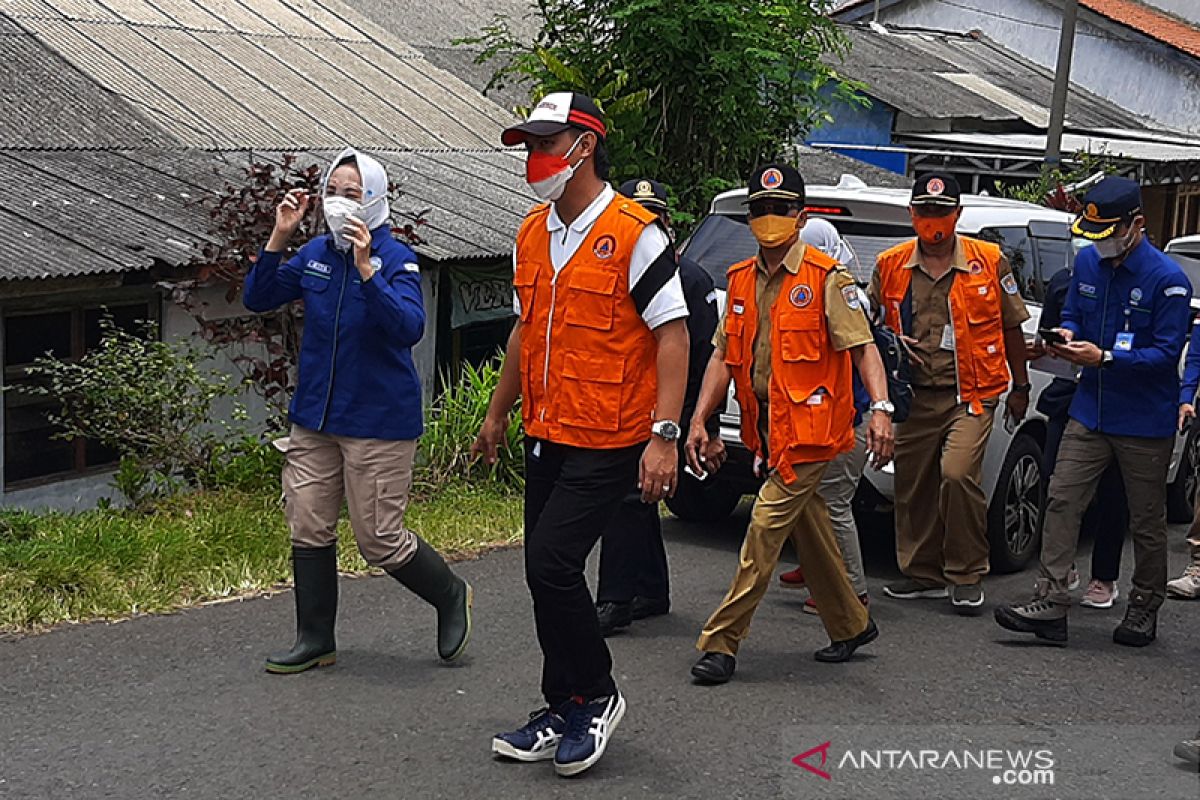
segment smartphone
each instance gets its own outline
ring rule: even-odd
[[[694,478],[699,481],[704,481],[709,477],[709,473],[706,471],[702,471],[698,473],[688,464],[684,464],[683,471]]]
[[[1069,342],[1061,333],[1054,329],[1044,328],[1039,328],[1038,332],[1045,343],[1059,345],[1064,345]]]

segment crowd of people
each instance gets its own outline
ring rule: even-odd
[[[934,173],[916,179],[909,204],[915,237],[880,254],[867,293],[845,267],[850,252],[832,224],[806,214],[804,177],[784,162],[761,165],[747,180],[746,215],[758,252],[730,267],[723,310],[709,274],[674,250],[666,188],[651,176],[611,187],[604,117],[590,97],[565,91],[545,96],[523,122],[504,131],[503,144],[527,149],[526,181],[541,201],[520,225],[514,248],[514,322],[499,380],[473,451],[493,463],[518,399],[525,435],[525,570],[541,657],[542,708],[491,743],[498,758],[553,762],[560,776],[578,775],[598,763],[626,711],[605,637],[646,617],[670,613],[669,576],[657,505],[685,480],[700,480],[720,470],[727,456],[717,422],[731,383],[740,409],[740,436],[762,481],[728,591],[699,634],[692,675],[698,684],[724,684],[735,675],[737,654],[788,540],[800,561],[779,582],[809,589],[805,610],[820,616],[830,643],[813,654],[819,662],[844,663],[880,635],[871,607],[850,500],[864,470],[896,463],[896,556],[903,578],[883,587],[897,601],[947,600],[958,614],[981,614],[989,565],[982,459],[997,413],[1020,422],[1031,403],[1027,360],[1048,355],[1074,366],[1076,378],[1058,378],[1037,403],[1051,424],[1044,471],[1050,478],[1039,575],[1032,598],[994,608],[1000,627],[1056,643],[1067,642],[1078,537],[1093,497],[1101,504],[1086,604],[1106,609],[1116,602],[1122,542],[1133,538],[1135,571],[1115,643],[1139,647],[1153,643],[1165,596],[1200,597],[1200,514],[1188,533],[1191,561],[1182,577],[1168,582],[1165,486],[1174,434],[1193,419],[1200,374],[1200,332],[1194,335],[1182,383],[1177,370],[1191,324],[1189,280],[1146,238],[1138,183],[1110,176],[1089,191],[1072,230],[1082,243],[1072,267],[1051,280],[1039,338],[1028,343],[1021,326],[1030,316],[1001,247],[956,234],[962,195],[953,175]],[[293,189],[279,205],[274,232],[246,280],[244,305],[261,312],[302,298],[307,312],[289,435],[277,443],[286,456],[282,485],[293,550],[297,633],[293,648],[267,657],[269,672],[292,673],[335,663],[336,523],[344,499],[362,556],[436,608],[438,656],[452,662],[465,652],[471,633],[472,589],[404,521],[421,418],[421,393],[410,349],[422,338],[425,322],[416,255],[390,236],[386,174],[369,155],[348,149],[331,163],[317,198]],[[896,403],[897,374],[875,345],[881,334],[903,344],[910,393]],[[318,198],[329,229],[283,260],[299,224]],[[594,598],[585,579],[586,560],[601,541],[599,584]]]

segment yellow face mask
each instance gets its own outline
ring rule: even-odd
[[[761,246],[765,248],[772,248],[780,246],[796,235],[798,230],[798,217],[794,217],[771,214],[767,214],[762,216],[754,217],[749,220],[749,225],[752,233]]]

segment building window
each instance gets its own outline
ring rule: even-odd
[[[19,488],[22,484],[64,478],[113,465],[118,459],[117,453],[94,442],[56,438],[57,428],[47,420],[47,413],[56,407],[56,401],[21,391],[21,386],[31,382],[26,370],[33,362],[47,353],[61,359],[77,359],[99,344],[101,336],[100,320],[108,313],[117,326],[127,331],[141,331],[140,321],[156,319],[156,305],[149,302],[127,303],[99,306],[9,312],[4,315],[4,383],[8,387],[4,393],[4,483],[6,489]]]
[[[1200,232],[1200,185],[1178,186],[1172,218],[1171,238],[1173,238]]]

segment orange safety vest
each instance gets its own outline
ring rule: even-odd
[[[848,351],[835,351],[828,331],[824,291],[829,272],[837,266],[836,262],[813,247],[807,247],[796,275],[787,272],[779,296],[770,309],[771,376],[768,400],[768,466],[777,469],[787,484],[795,480],[794,464],[826,462],[853,448],[855,440],[851,358]],[[728,271],[725,362],[731,369],[740,411],[741,435],[744,444],[762,458],[763,450],[759,430],[759,401],[753,389],[754,344],[758,325],[756,258],[734,264]]]
[[[526,218],[517,236],[514,284],[519,299],[521,318],[520,365],[523,421],[527,436],[570,446],[594,449],[616,449],[648,441],[656,403],[657,341],[635,306],[629,287],[630,258],[641,233],[656,217],[635,203],[617,195],[599,217],[574,255],[556,276],[550,254],[549,205],[538,205]]]
[[[969,404],[972,414],[982,414],[982,401],[999,396],[1008,389],[1010,378],[1004,342],[1004,330],[998,274],[1003,252],[998,245],[966,237],[958,236],[958,242],[970,271],[955,275],[950,292],[950,312],[955,338],[956,372],[959,401]],[[895,330],[902,331],[901,308],[910,292],[912,269],[908,267],[918,243],[915,239],[895,246],[881,253],[877,260],[880,294],[887,324]]]

